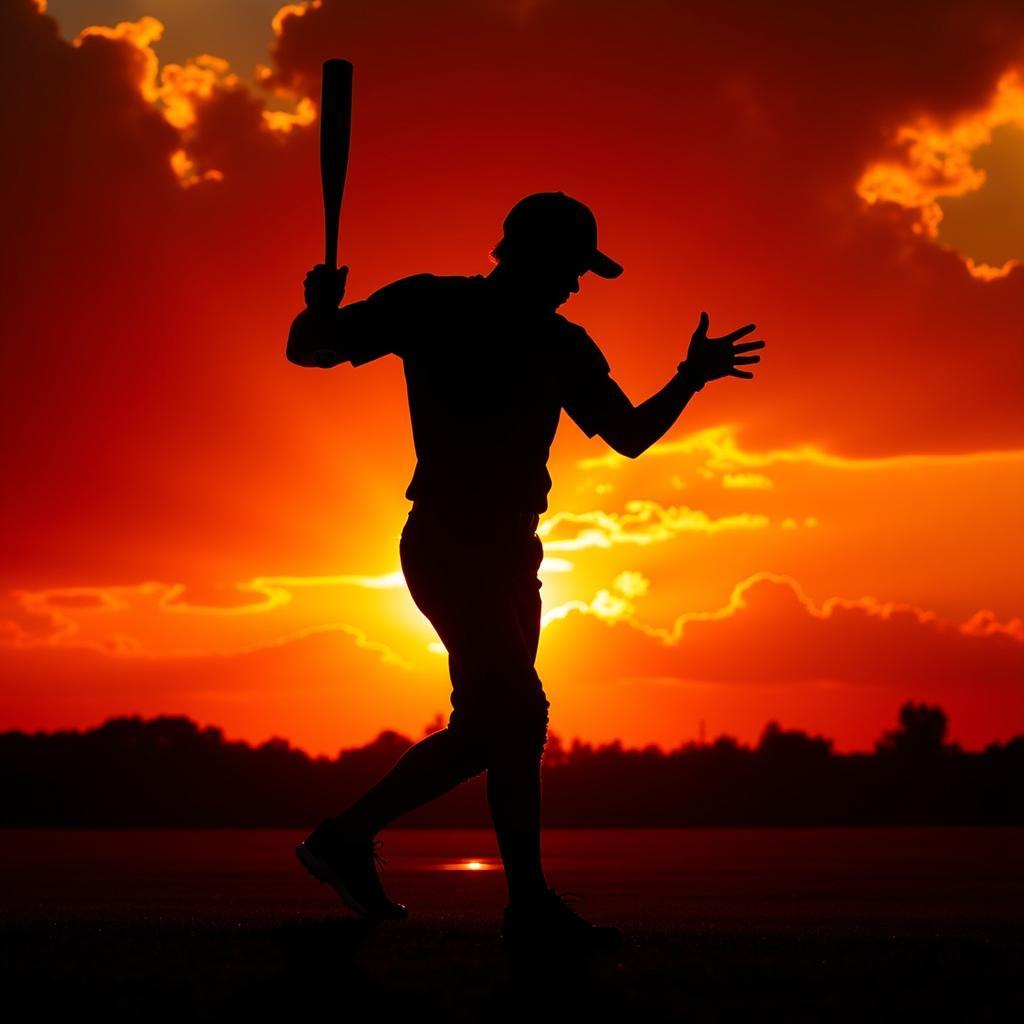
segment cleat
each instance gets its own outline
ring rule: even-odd
[[[617,951],[622,945],[622,935],[619,929],[606,926],[595,926],[577,914],[569,904],[581,898],[572,893],[559,894],[550,888],[543,896],[529,904],[510,906],[504,912],[502,943],[508,951],[519,953],[596,953]]]
[[[373,919],[401,919],[409,915],[406,907],[389,899],[385,893],[378,874],[378,864],[384,864],[384,858],[377,852],[381,844],[380,840],[360,840],[344,839],[338,835],[330,818],[326,820],[295,848],[296,856],[311,875],[322,883],[330,885],[350,909],[361,916]]]

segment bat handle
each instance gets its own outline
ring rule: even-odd
[[[327,217],[325,244],[325,256],[324,261],[326,266],[333,270],[338,270],[338,240],[339,230],[338,213],[329,213]]]

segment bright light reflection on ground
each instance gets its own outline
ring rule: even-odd
[[[438,870],[478,872],[494,870],[500,866],[494,859],[471,859],[445,863],[438,865]]]

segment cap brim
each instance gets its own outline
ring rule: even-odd
[[[609,279],[616,278],[621,275],[623,271],[623,267],[596,249],[591,257],[589,269],[598,276]]]

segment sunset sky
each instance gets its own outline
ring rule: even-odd
[[[306,270],[323,257],[315,108],[322,59],[342,55],[355,63],[355,114],[340,245],[352,300],[409,273],[484,274],[505,213],[523,194],[562,189],[596,211],[601,248],[626,267],[617,281],[588,277],[561,313],[586,327],[634,403],[645,399],[672,375],[702,309],[718,334],[752,320],[767,343],[754,379],[709,383],[658,446],[631,462],[563,417],[549,467],[555,482],[542,523],[545,620],[538,667],[551,702],[551,730],[562,737],[675,747],[705,731],[755,742],[768,719],[835,738],[837,750],[869,749],[907,699],[941,704],[953,739],[972,749],[1024,732],[1024,413],[1024,6],[1017,2],[809,4],[580,0],[322,0],[284,5],[263,0],[5,0],[0,8],[5,294],[2,309],[4,549],[0,581],[0,728],[83,728],[120,714],[182,713],[254,742],[281,735],[314,754],[369,741],[384,727],[416,735],[449,707],[446,656],[404,586],[397,554],[414,456],[400,359],[320,371],[288,364],[283,350]]]

